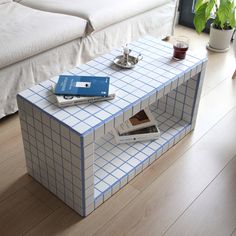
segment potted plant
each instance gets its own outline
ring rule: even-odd
[[[235,12],[236,7],[235,6],[235,0],[197,0],[194,11],[195,15],[194,16],[194,25],[198,33],[203,31],[208,20],[212,18],[213,21],[210,27],[210,38],[208,48],[213,51],[222,52],[229,50],[230,41],[236,25]]]

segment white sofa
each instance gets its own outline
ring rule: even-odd
[[[134,40],[144,35],[148,34],[159,37],[172,34],[177,6],[177,0],[121,0],[117,1],[111,0],[39,0],[17,0],[17,3],[10,0],[0,0],[0,76],[1,80],[0,87],[0,118],[17,111],[16,96],[17,93],[33,85],[72,68],[78,64],[84,63],[95,57],[107,52],[115,47],[119,47],[130,41]]]

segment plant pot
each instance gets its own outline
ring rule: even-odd
[[[215,29],[211,24],[210,31],[210,38],[208,48],[210,50],[218,52],[224,52],[228,50],[229,50],[230,44],[231,39],[234,31],[234,29],[226,30]]]

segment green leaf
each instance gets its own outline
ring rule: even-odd
[[[197,0],[196,4],[195,5],[194,26],[195,26],[197,32],[200,33],[205,27],[205,25],[210,17],[214,14],[214,19],[213,23],[215,28],[220,29],[230,29],[236,27],[236,21],[235,2],[236,0]]]
[[[234,7],[231,14],[229,22],[231,27],[234,28],[236,27],[236,20],[235,9],[236,11],[235,7]]]
[[[205,14],[206,18],[209,19],[211,15],[213,8],[215,5],[215,0],[210,0],[206,9],[206,13]]]
[[[224,26],[228,24],[226,23],[229,23],[232,10],[232,4],[231,6],[232,2],[229,0],[221,0],[220,3],[220,4],[217,14],[218,18],[220,22],[220,26],[223,30],[224,28]]]
[[[198,33],[202,32],[205,27],[206,21],[207,21],[206,14],[206,9],[208,5],[207,1],[206,3],[202,4],[198,9],[199,10],[195,11],[194,21],[194,25],[196,29],[196,30]]]
[[[206,3],[206,0],[198,0],[195,5],[194,12],[198,11],[199,8],[205,3]]]

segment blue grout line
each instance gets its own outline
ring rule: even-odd
[[[85,199],[85,181],[84,170],[85,172],[84,167],[84,150],[83,145],[83,141],[82,137],[80,141],[81,151],[81,171],[82,177],[81,175],[82,179],[81,181],[82,187],[82,204],[83,216],[87,215],[86,214],[86,211],[85,206],[86,208]]]

